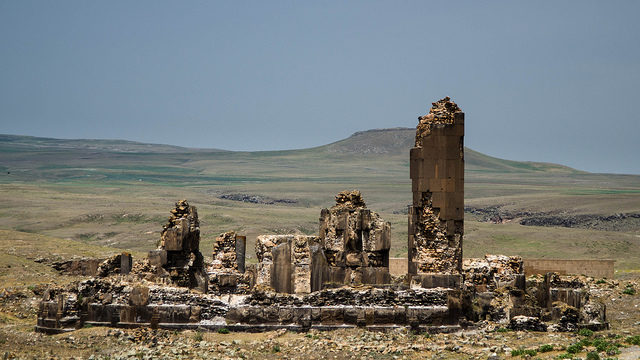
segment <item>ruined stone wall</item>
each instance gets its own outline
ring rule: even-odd
[[[318,237],[302,235],[261,235],[257,237],[255,249],[258,260],[256,275],[256,285],[267,286],[272,288],[278,292],[302,294],[311,292],[314,287],[318,288],[319,284],[314,286],[312,271],[312,253],[320,249]]]
[[[213,247],[212,262],[207,272],[209,279],[210,290],[219,293],[248,293],[256,282],[252,272],[245,273],[245,260],[246,236],[239,235],[232,231],[220,234],[214,242]]]
[[[416,132],[415,147],[410,150],[410,176],[412,180],[413,202],[409,209],[408,248],[409,252],[408,268],[410,274],[459,274],[462,268],[462,250],[464,207],[464,114],[457,105],[447,97],[434,103],[428,114],[420,117]]]
[[[385,221],[375,212],[367,209],[359,191],[343,191],[336,196],[336,205],[330,208],[321,210],[319,235],[323,244],[329,267],[331,282],[339,284],[353,284],[364,283],[377,284],[388,283],[390,279],[388,270],[389,264],[390,234],[390,223]]]
[[[518,256],[492,255],[485,255],[485,257],[480,259],[474,258],[463,259],[463,268],[465,285],[469,288],[474,287],[478,292],[494,291],[499,288],[507,286],[524,289],[525,285],[523,262],[522,258]]]
[[[200,238],[200,231],[197,210],[194,206],[190,206],[186,200],[180,200],[171,211],[171,215],[163,228],[159,249],[149,252],[149,264],[166,271],[166,276],[176,285],[199,289],[205,293],[208,288],[208,278],[204,266],[203,256],[199,250]]]

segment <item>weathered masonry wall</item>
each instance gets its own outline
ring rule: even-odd
[[[464,113],[447,97],[433,104],[428,115],[420,117],[416,133],[416,146],[410,150],[410,176],[412,180],[413,203],[409,210],[408,247],[409,252],[408,269],[410,274],[460,274],[462,266],[462,247],[464,208],[464,159],[463,148],[464,126]]]
[[[549,272],[555,272],[564,275],[585,275],[600,278],[613,278],[615,274],[615,260],[579,260],[557,259],[527,259],[523,259],[525,276],[537,274],[543,275]],[[407,258],[390,258],[389,263],[389,270],[391,275],[395,276],[399,276],[407,273]]]
[[[537,274],[544,274],[550,272],[555,272],[563,275],[567,274],[580,275],[584,275],[601,278],[613,278],[615,273],[614,268],[615,260],[583,260],[549,259],[524,259],[524,270],[526,276]]]

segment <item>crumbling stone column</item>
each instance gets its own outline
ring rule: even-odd
[[[321,210],[319,235],[323,243],[325,253],[329,267],[330,282],[341,284],[381,284],[390,282],[389,267],[390,233],[390,223],[385,221],[375,212],[367,209],[359,190],[340,192],[336,197],[336,205],[330,208]]]
[[[432,104],[429,114],[420,117],[416,132],[415,145],[410,152],[410,175],[412,182],[413,202],[409,209],[408,248],[408,268],[410,274],[459,274],[462,269],[462,250],[464,207],[464,114],[456,104],[446,97]]]
[[[197,210],[194,206],[190,206],[186,200],[180,200],[171,211],[171,216],[163,227],[160,248],[149,253],[149,261],[151,265],[159,266],[168,272],[169,277],[176,285],[199,289],[206,294],[208,287],[208,278],[204,266],[203,256],[199,250],[200,238],[200,231]]]

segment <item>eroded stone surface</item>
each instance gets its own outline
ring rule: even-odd
[[[200,238],[200,231],[197,210],[194,206],[190,206],[186,200],[180,200],[175,204],[167,223],[163,227],[159,251],[150,253],[149,260],[159,264],[167,273],[171,281],[178,285],[198,289],[206,293],[208,286],[208,278],[204,267],[203,256],[199,250]]]
[[[268,287],[280,292],[301,294],[311,292],[313,287],[312,264],[312,247],[320,244],[320,238],[313,236],[289,234],[291,235],[261,235],[257,237],[255,248],[256,254],[259,261],[256,268],[256,285]]]
[[[464,210],[464,159],[463,148],[464,126],[464,114],[456,104],[447,97],[435,103],[427,115],[420,117],[416,132],[416,146],[410,152],[410,176],[412,180],[413,202],[409,210],[408,246],[409,250],[409,273],[414,274],[460,274],[462,267],[462,249]]]
[[[336,196],[336,203],[332,208],[321,210],[319,235],[324,245],[324,250],[330,269],[331,281],[344,284],[371,283],[381,283],[388,282],[388,272],[390,241],[390,223],[385,221],[375,212],[367,209],[364,201],[359,191],[343,191]],[[381,273],[378,275],[370,275],[370,273]]]

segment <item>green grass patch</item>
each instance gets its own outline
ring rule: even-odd
[[[625,342],[632,345],[636,345],[640,346],[640,335],[636,335],[634,336],[630,336],[625,339]]]
[[[543,353],[553,351],[554,349],[553,345],[547,344],[543,344],[545,345],[541,345],[537,350],[538,352]]]
[[[575,343],[567,347],[566,352],[572,354],[576,354],[580,352],[584,349],[584,345],[580,342],[576,343]]]
[[[537,351],[533,349],[515,349],[511,351],[511,356],[532,356],[530,357],[537,355]]]
[[[590,337],[595,333],[592,330],[585,328],[578,330],[578,335],[583,336]]]
[[[587,352],[586,360],[600,360],[600,357],[598,353],[596,352],[589,352],[588,354]]]

